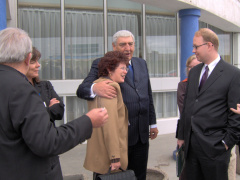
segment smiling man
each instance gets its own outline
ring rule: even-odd
[[[222,59],[218,53],[219,42],[217,36],[211,29],[203,28],[196,32],[193,41],[193,50],[198,60],[202,63],[192,68],[189,74],[188,79],[187,91],[185,97],[183,111],[181,117],[178,135],[178,146],[181,147],[184,143],[184,147],[186,162],[185,166],[186,170],[186,179],[193,180],[228,180],[228,166],[232,147],[238,142],[238,138],[240,134],[240,115],[232,113],[229,109],[235,107],[238,102],[239,104],[240,81],[240,70],[226,62]]]
[[[122,52],[128,57],[130,65],[128,66],[129,70],[126,76],[124,83],[120,84],[122,94],[124,103],[128,110],[129,125],[128,128],[128,169],[134,170],[138,180],[146,180],[146,174],[148,157],[149,141],[149,137],[154,140],[157,136],[158,132],[156,124],[156,117],[154,108],[153,104],[152,93],[147,65],[145,60],[133,56],[135,48],[135,39],[133,35],[130,31],[122,30],[115,33],[113,37],[113,43],[112,41],[113,50]],[[96,95],[107,98],[116,98],[116,90],[112,86],[108,85],[111,81],[107,81],[101,82],[94,84],[93,83],[98,77],[98,65],[100,58],[93,62],[91,69],[88,75],[80,85],[77,91],[77,96],[85,99],[89,100],[93,99]],[[150,133],[149,130],[149,125],[150,127]]]

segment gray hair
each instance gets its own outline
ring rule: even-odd
[[[117,40],[119,37],[127,37],[131,36],[132,37],[134,42],[135,42],[135,40],[134,36],[130,31],[126,30],[121,30],[117,32],[113,35],[113,42],[116,46]]]
[[[27,56],[28,54],[32,52],[32,42],[30,38],[27,33],[23,30],[18,28],[7,28],[5,29],[0,31],[0,63],[15,63],[23,61]]]

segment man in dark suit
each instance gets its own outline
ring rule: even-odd
[[[100,109],[94,109],[81,117],[57,128],[50,122],[50,118],[41,98],[33,86],[29,82],[25,76],[28,70],[31,57],[32,48],[32,44],[31,40],[25,31],[15,28],[8,28],[0,31],[0,97],[1,101],[0,106],[0,179],[4,180],[7,179],[12,180],[16,179],[21,180],[59,180],[63,179],[60,164],[58,162],[56,166],[52,166],[51,157],[65,152],[82,142],[91,137],[92,128],[102,126],[108,117],[106,110]]]
[[[219,42],[216,34],[209,29],[203,28],[196,32],[193,41],[193,53],[195,53],[198,60],[202,62],[202,63],[194,67],[190,72],[188,80],[187,90],[184,103],[184,107],[180,122],[180,127],[178,133],[178,146],[180,147],[184,144],[186,163],[186,178],[189,180],[228,180],[228,166],[232,147],[237,143],[240,132],[240,116],[230,111],[229,109],[235,107],[239,101],[240,83],[240,70],[237,68],[225,62],[218,53]]]
[[[129,117],[128,140],[128,169],[134,170],[138,180],[145,180],[146,178],[147,163],[148,159],[149,139],[149,125],[152,125],[150,129],[150,135],[151,139],[156,138],[158,132],[156,124],[156,117],[154,108],[153,104],[152,93],[148,71],[146,61],[140,58],[132,57],[133,55],[135,43],[133,34],[129,31],[125,30],[121,30],[114,34],[112,46],[114,51],[120,51],[124,53],[129,59],[130,65],[129,67],[130,69],[126,76],[124,83],[120,84],[122,94],[124,102],[128,110]],[[78,97],[90,100],[94,98],[96,95],[108,98],[114,98],[116,95],[116,90],[107,84],[112,81],[98,83],[93,85],[92,82],[98,78],[98,64],[101,58],[94,60],[91,69],[88,75],[84,80],[82,84],[80,84],[77,93]]]

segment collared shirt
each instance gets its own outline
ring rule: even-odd
[[[218,55],[218,57],[213,61],[209,64],[207,65],[208,64],[204,64],[204,66],[202,68],[199,80],[199,84],[200,84],[202,77],[205,71],[205,67],[208,66],[209,69],[208,74],[208,78],[212,72],[220,60],[220,55]]]
[[[131,59],[129,62],[129,65],[131,65]]]

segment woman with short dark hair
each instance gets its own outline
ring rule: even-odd
[[[88,106],[89,110],[97,107],[100,108],[106,108],[109,116],[108,121],[102,128],[94,129],[91,137],[87,143],[87,151],[84,166],[87,169],[94,172],[93,179],[96,179],[99,174],[106,174],[111,166],[111,170],[118,170],[121,166],[121,168],[126,170],[128,163],[128,115],[126,107],[123,101],[122,95],[120,87],[118,83],[123,83],[128,70],[127,65],[128,67],[129,62],[128,58],[122,53],[117,51],[112,51],[107,53],[100,61],[98,65],[99,70],[99,78],[93,83],[112,80],[112,83],[108,83],[116,89],[117,93],[117,97],[110,99],[97,96],[94,100],[88,102]]]

